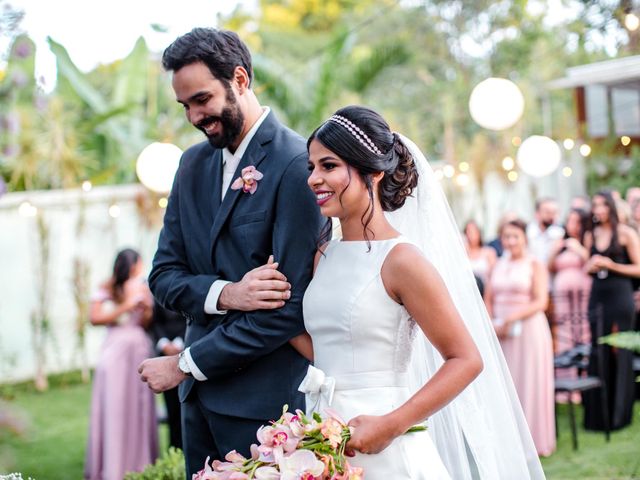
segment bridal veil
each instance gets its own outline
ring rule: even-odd
[[[428,420],[429,431],[452,478],[459,479],[505,479],[544,478],[544,474],[502,352],[476,284],[459,231],[443,191],[428,162],[420,150],[410,139],[400,137],[412,154],[419,173],[418,185],[403,207],[386,215],[394,227],[419,247],[441,275],[456,306],[479,350],[484,362],[484,370],[460,395]],[[423,335],[416,335],[410,371],[413,389],[418,390],[443,363],[442,357]]]

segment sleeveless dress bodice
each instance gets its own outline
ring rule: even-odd
[[[381,268],[388,254],[396,245],[408,241],[400,238],[370,242],[370,251],[365,241],[331,241],[325,250],[303,300],[305,327],[313,339],[314,366],[324,374],[316,389],[305,389],[308,413],[316,411],[323,415],[325,407],[330,407],[347,421],[359,415],[384,415],[397,408],[410,398],[407,369],[410,361],[413,336],[419,332],[415,322],[404,307],[393,300],[386,291],[381,275]],[[427,431],[398,436],[382,453],[374,455],[358,455],[349,461],[354,465],[364,467],[367,480],[386,479],[443,479],[449,476]]]
[[[382,282],[380,271],[387,254],[399,241],[395,240],[371,242],[371,251],[367,252],[366,242],[335,241],[330,243],[319,263],[314,278],[306,292],[303,304],[306,328],[314,340],[314,365],[329,375],[336,376],[373,372],[404,373],[407,369],[411,351],[411,341],[416,327],[405,308],[389,297]]]

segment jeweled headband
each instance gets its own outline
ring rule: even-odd
[[[380,150],[366,134],[357,126],[352,122],[346,118],[342,116],[338,115],[333,115],[327,121],[332,121],[342,126],[348,130],[360,143],[372,153],[379,155],[383,155]]]

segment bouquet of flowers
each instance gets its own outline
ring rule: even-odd
[[[192,480],[364,480],[363,468],[351,466],[345,457],[345,447],[351,436],[350,427],[332,409],[325,409],[328,417],[324,419],[316,412],[309,418],[299,409],[292,415],[285,404],[281,417],[269,425],[258,428],[257,437],[260,445],[251,444],[251,458],[246,458],[234,450],[227,454],[224,461],[214,460],[211,465],[207,458],[203,469],[192,476]],[[417,425],[410,428],[406,433],[426,430],[425,426]]]
[[[207,457],[204,469],[193,475],[192,480],[359,480],[364,478],[363,468],[350,466],[345,455],[345,446],[351,435],[349,427],[336,413],[329,409],[326,420],[316,413],[310,418],[298,409],[293,415],[285,405],[281,418],[269,425],[261,426],[257,433],[258,444],[251,445],[251,458],[246,458],[234,450],[227,454],[224,462],[216,460],[210,465]]]

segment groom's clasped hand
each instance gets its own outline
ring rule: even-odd
[[[274,309],[282,307],[291,296],[291,285],[287,280],[286,276],[278,270],[279,263],[275,261],[272,254],[267,263],[246,273],[239,282],[230,283],[224,287],[219,298],[218,305],[222,310],[232,310],[251,311],[265,309]]]

